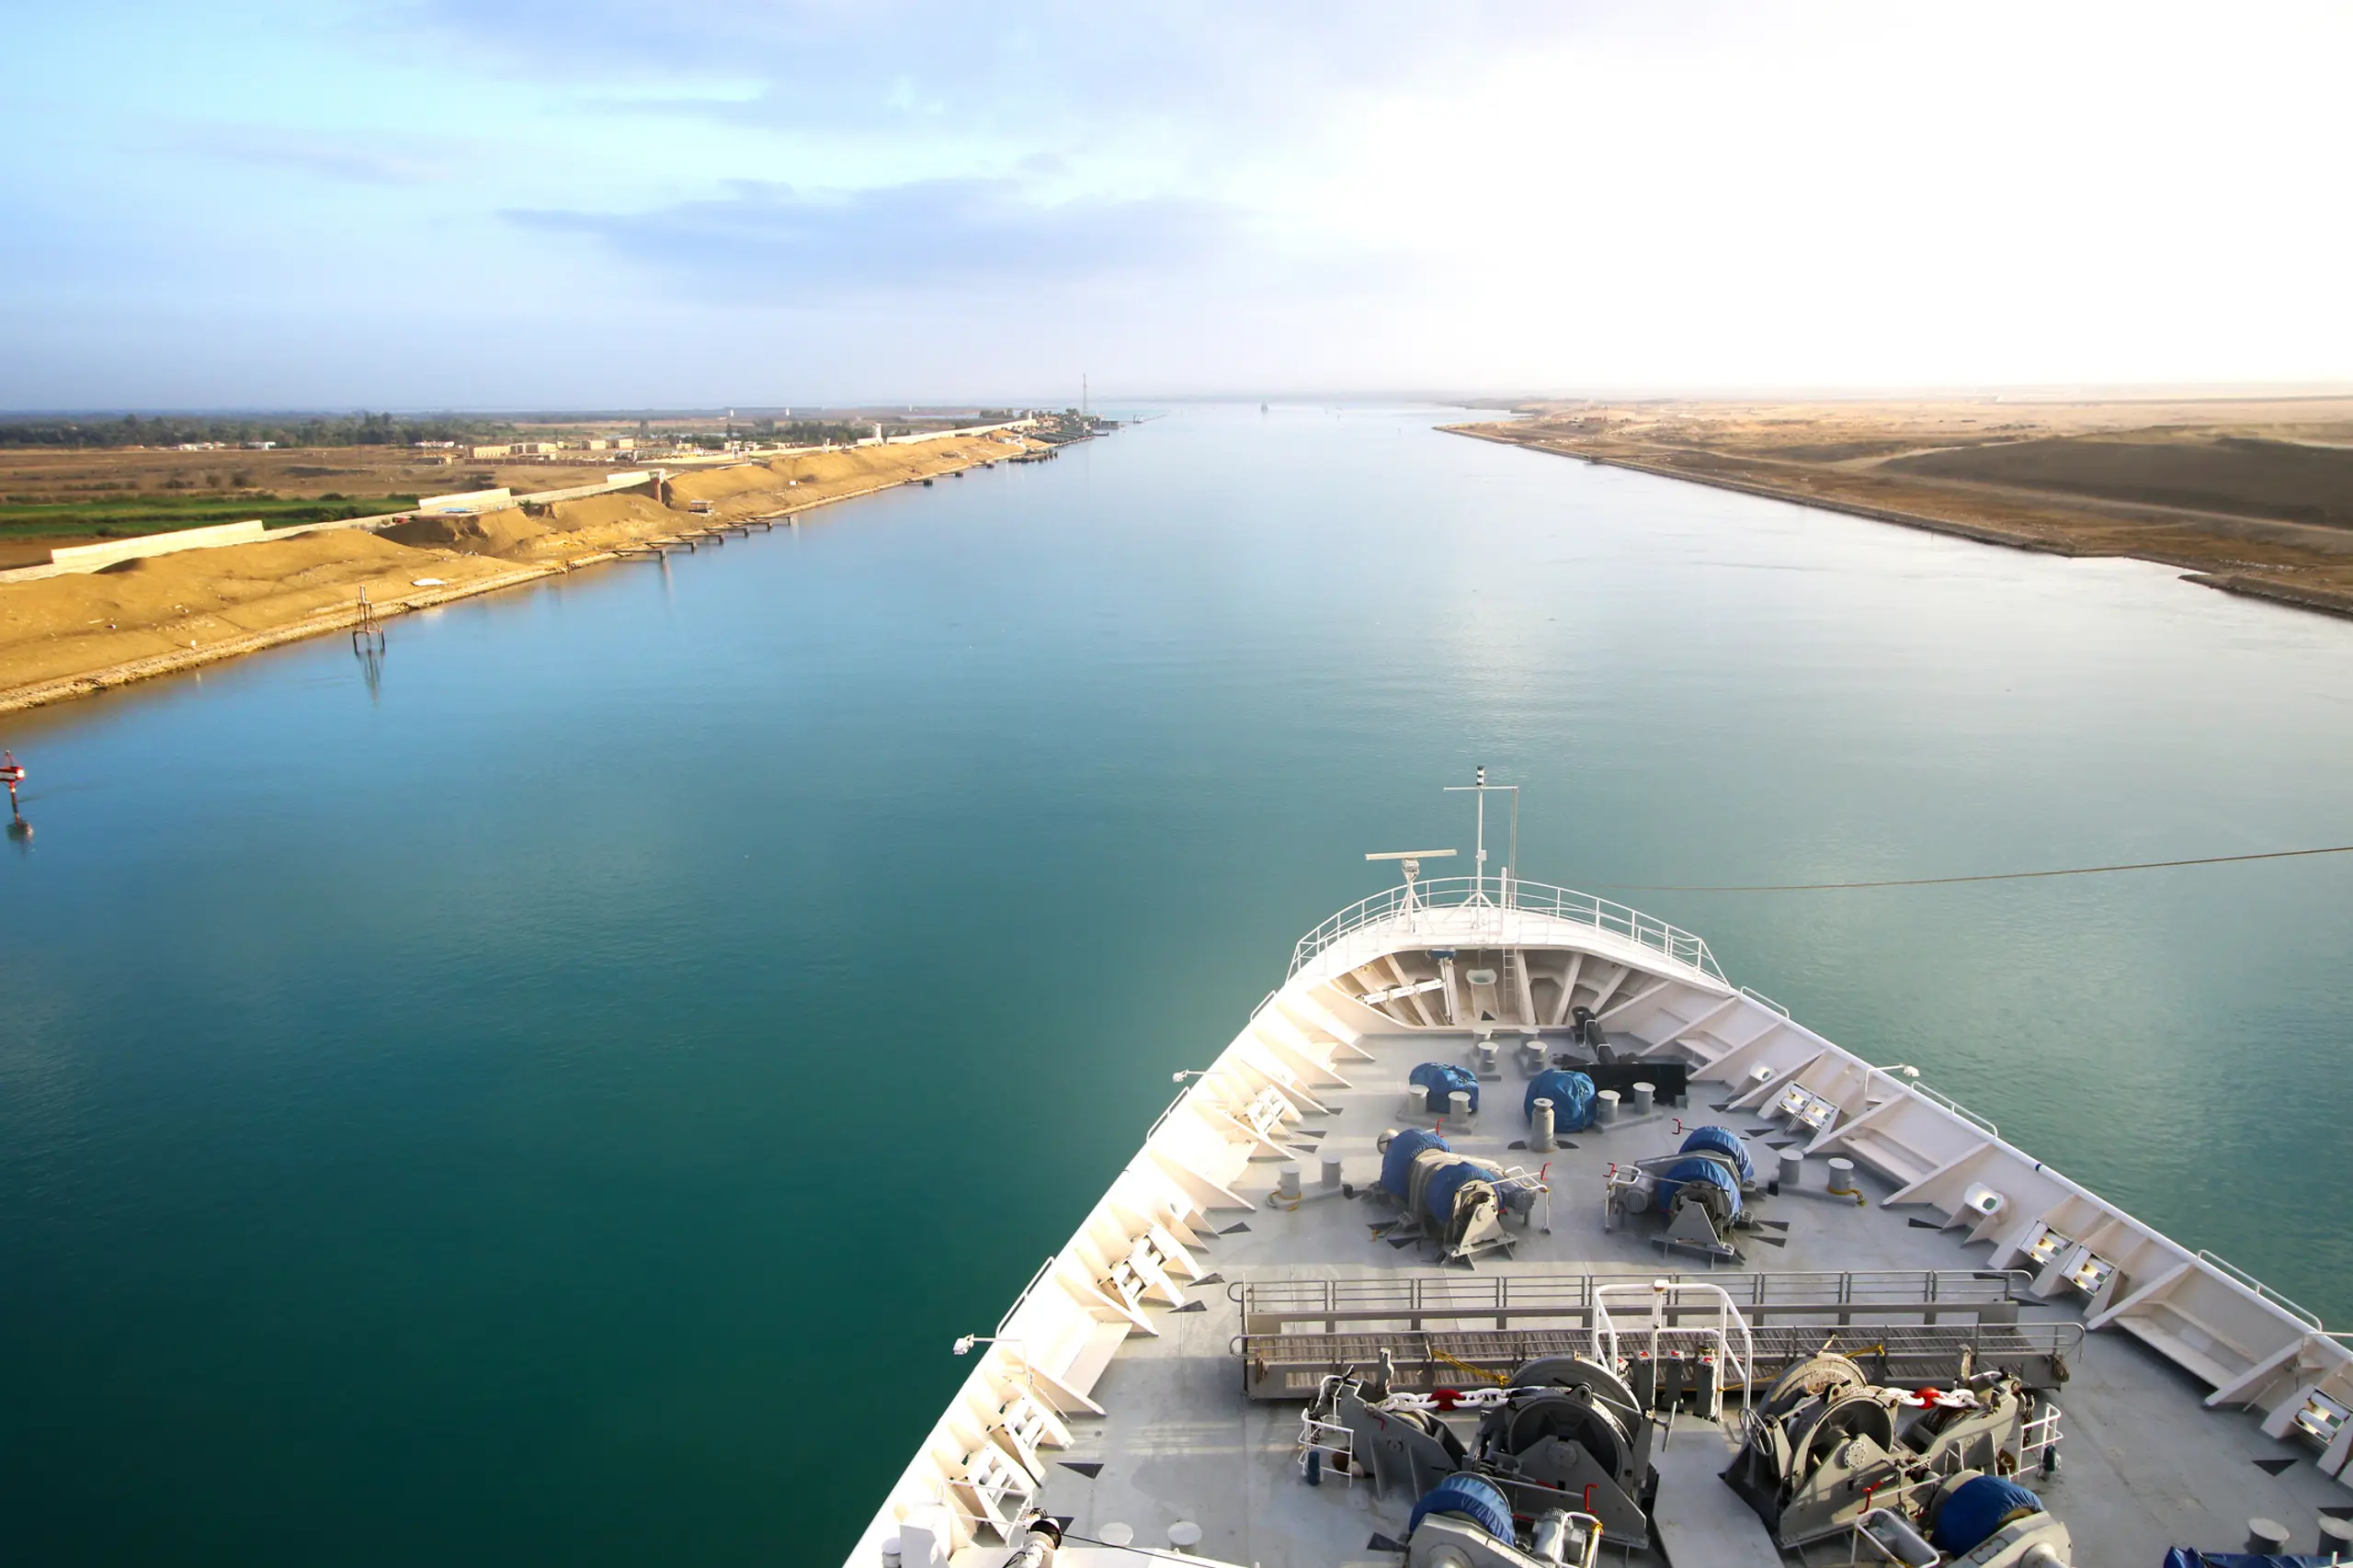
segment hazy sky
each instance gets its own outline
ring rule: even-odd
[[[1074,396],[1080,373],[1125,392],[2353,380],[2353,135],[2345,118],[2353,6],[2335,4],[953,4],[485,0],[47,6],[7,0],[0,212],[0,406],[563,406]]]

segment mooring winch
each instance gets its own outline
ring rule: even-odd
[[[1680,1246],[1736,1261],[1744,1256],[1735,1236],[1756,1223],[1748,1205],[1759,1190],[1751,1156],[1739,1135],[1719,1125],[1694,1129],[1673,1154],[1611,1165],[1606,1177],[1605,1228],[1614,1231],[1636,1215],[1655,1215],[1665,1221],[1659,1237],[1667,1247]]]
[[[2066,1532],[2025,1489],[2002,1478],[2039,1463],[2046,1473],[2055,1469],[2058,1413],[2011,1374],[1994,1370],[1971,1376],[1951,1388],[1908,1391],[1873,1385],[1851,1358],[1826,1350],[1790,1368],[1749,1415],[1747,1438],[1723,1479],[1755,1508],[1778,1544],[1787,1551],[1846,1533],[1859,1525],[1882,1540],[1915,1537],[1924,1528],[1938,1552],[1954,1558],[1976,1552],[1997,1533],[2005,1539],[1995,1556],[1968,1558],[1973,1563],[2062,1563],[2069,1549]],[[1980,1519],[1997,1489],[1972,1486],[1970,1478],[2000,1483],[2008,1503]]]
[[[1578,1356],[1548,1357],[1525,1364],[1505,1386],[1392,1394],[1386,1356],[1380,1378],[1361,1378],[1355,1370],[1326,1378],[1302,1417],[1299,1450],[1303,1479],[1319,1485],[1325,1472],[1370,1482],[1380,1497],[1399,1489],[1421,1500],[1414,1512],[1410,1562],[1457,1568],[1509,1568],[1587,1562],[1603,1536],[1645,1540],[1658,1479],[1650,1459],[1654,1423],[1626,1382],[1606,1366]],[[1480,1415],[1475,1439],[1468,1445],[1445,1418],[1449,1411]],[[1443,1524],[1423,1538],[1433,1515],[1460,1515],[1474,1533]],[[1516,1517],[1535,1522],[1524,1541],[1515,1531]]]
[[[1375,1142],[1383,1158],[1379,1190],[1404,1206],[1404,1217],[1378,1232],[1385,1239],[1424,1238],[1437,1242],[1441,1261],[1466,1260],[1486,1249],[1510,1246],[1515,1239],[1502,1223],[1508,1215],[1526,1226],[1548,1190],[1540,1176],[1453,1152],[1442,1136],[1420,1129],[1385,1131]]]

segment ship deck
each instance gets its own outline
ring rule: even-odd
[[[1747,1426],[1746,1401],[1795,1362],[1833,1347],[1882,1390],[1950,1389],[1972,1370],[2016,1375],[2032,1416],[2060,1411],[2056,1472],[2014,1426],[2001,1453],[2071,1535],[2077,1564],[2159,1564],[2169,1547],[2245,1551],[2262,1527],[2290,1550],[2316,1551],[2353,1514],[2353,1348],[2312,1316],[2209,1253],[2193,1251],[2117,1209],[1902,1069],[1877,1066],[1812,1032],[1767,998],[1730,985],[1699,938],[1570,890],[1462,881],[1394,890],[1339,914],[1299,943],[1289,977],[1145,1134],[1142,1149],[1013,1307],[851,1555],[851,1568],[999,1568],[1034,1510],[1064,1522],[1063,1568],[1111,1568],[1169,1557],[1264,1568],[1403,1568],[1415,1496],[1401,1476],[1381,1490],[1362,1463],[1303,1473],[1302,1419],[1329,1375],[1389,1376],[1393,1395],[1498,1385],[1530,1359],[1569,1353],[1671,1383],[1706,1365],[1749,1369],[1722,1402],[1658,1400],[1648,1443],[1658,1488],[1648,1516],[1624,1503],[1603,1560],[1713,1568],[1871,1561],[1839,1515],[1808,1521],[1847,1531],[1787,1552],[1722,1479]],[[1439,1124],[1450,1153],[1423,1156],[1432,1183],[1455,1155],[1490,1161],[1542,1180],[1533,1212],[1502,1220],[1503,1244],[1452,1262],[1396,1224],[1404,1208],[1381,1187],[1383,1131],[1420,1125],[1409,1075],[1427,1062],[1477,1070],[1481,1112]],[[1607,1220],[1611,1170],[1672,1153],[1700,1125],[1739,1133],[1756,1166],[1734,1257],[1664,1245],[1654,1212]],[[1542,1064],[1588,1060],[1600,1032],[1613,1114],[1543,1153],[1528,1149],[1527,1082]],[[1898,1505],[1919,1514],[1934,1478],[1901,1483]],[[1458,1413],[1448,1424],[1467,1443],[1479,1418]],[[1688,1090],[1643,1108],[1647,1086]]]
[[[1289,1212],[1270,1205],[1279,1162],[1253,1163],[1255,1212],[1236,1212],[1198,1256],[1219,1278],[1188,1291],[1201,1311],[1154,1310],[1156,1335],[1125,1339],[1093,1392],[1108,1415],[1073,1424],[1074,1447],[1053,1456],[1040,1503],[1071,1521],[1072,1541],[1119,1539],[1166,1551],[1172,1525],[1199,1525],[1199,1555],[1238,1564],[1398,1565],[1401,1554],[1370,1549],[1373,1537],[1403,1538],[1413,1499],[1330,1475],[1311,1490],[1292,1459],[1303,1401],[1251,1401],[1243,1392],[1241,1288],[1245,1283],[1416,1276],[1458,1282],[1472,1277],[1709,1275],[1710,1261],[1663,1248],[1641,1224],[1605,1233],[1601,1195],[1608,1165],[1674,1151],[1677,1126],[1721,1124],[1747,1134],[1761,1158],[1785,1131],[1744,1113],[1716,1114],[1696,1085],[1691,1104],[1574,1135],[1550,1158],[1551,1232],[1536,1218],[1505,1259],[1492,1253],[1471,1266],[1436,1264],[1425,1244],[1399,1247],[1371,1233],[1398,1210],[1367,1190],[1380,1174],[1375,1137],[1401,1121],[1408,1072],[1421,1061],[1462,1062],[1472,1036],[1418,1032],[1360,1040],[1374,1060],[1350,1064],[1351,1089],[1318,1092],[1334,1115],[1303,1123],[1326,1131],[1302,1143],[1338,1156],[1356,1198],[1319,1194],[1312,1163],[1302,1204]],[[2052,1397],[2063,1412],[2059,1474],[2029,1478],[2050,1509],[2070,1527],[2082,1564],[2159,1564],[2170,1544],[2242,1551],[2256,1517],[2286,1524],[2297,1551],[2314,1551],[2320,1517],[2353,1516],[2353,1494],[2312,1466],[2309,1448],[2266,1437],[2251,1413],[2203,1408],[2203,1387],[2129,1334],[2088,1334]],[[1811,1158],[1806,1189],[1760,1199],[1761,1217],[1788,1225],[1754,1233],[1744,1262],[1713,1265],[1715,1271],[1914,1272],[1982,1269],[1987,1255],[1918,1210],[1882,1208],[1893,1184],[1858,1170],[1865,1205],[1828,1195],[1824,1157]],[[1507,1066],[1483,1088],[1477,1122],[1443,1130],[1455,1151],[1513,1164],[1542,1163],[1510,1144],[1524,1139],[1522,1075]],[[1660,1516],[1701,1511],[1686,1490],[1714,1486],[1733,1450],[1722,1430],[1685,1414],[1667,1437],[1668,1451],[1703,1449],[1711,1463],[1661,1462]],[[1803,1562],[1801,1553],[1781,1558],[1744,1505],[1754,1561]],[[1609,1540],[1604,1561],[1662,1562],[1641,1542]],[[2022,1320],[2081,1324],[2078,1312],[2029,1302]],[[1813,1548],[1815,1562],[1847,1562],[1844,1544]],[[971,1562],[995,1562],[1003,1548],[975,1548]]]

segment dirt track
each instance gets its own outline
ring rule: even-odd
[[[618,548],[705,530],[732,520],[781,515],[1001,459],[1018,449],[997,440],[968,439],[845,449],[677,475],[665,486],[665,502],[632,493],[560,503],[534,513],[513,507],[475,517],[421,519],[379,534],[340,530],[127,562],[101,572],[0,585],[0,712],[58,701],[353,625],[362,588],[380,615],[392,615],[610,560]]]
[[[1763,403],[1673,400],[1535,405],[1529,420],[1454,427],[1460,433],[2019,548],[2072,555],[2129,555],[2184,567],[2190,582],[2353,617],[2353,398],[2030,402],[1986,398],[1941,401]]]

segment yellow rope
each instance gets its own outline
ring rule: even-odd
[[[1433,1358],[1464,1373],[1501,1385],[1508,1385],[1508,1377],[1505,1374],[1490,1371],[1469,1363],[1433,1346],[1430,1352]]]

